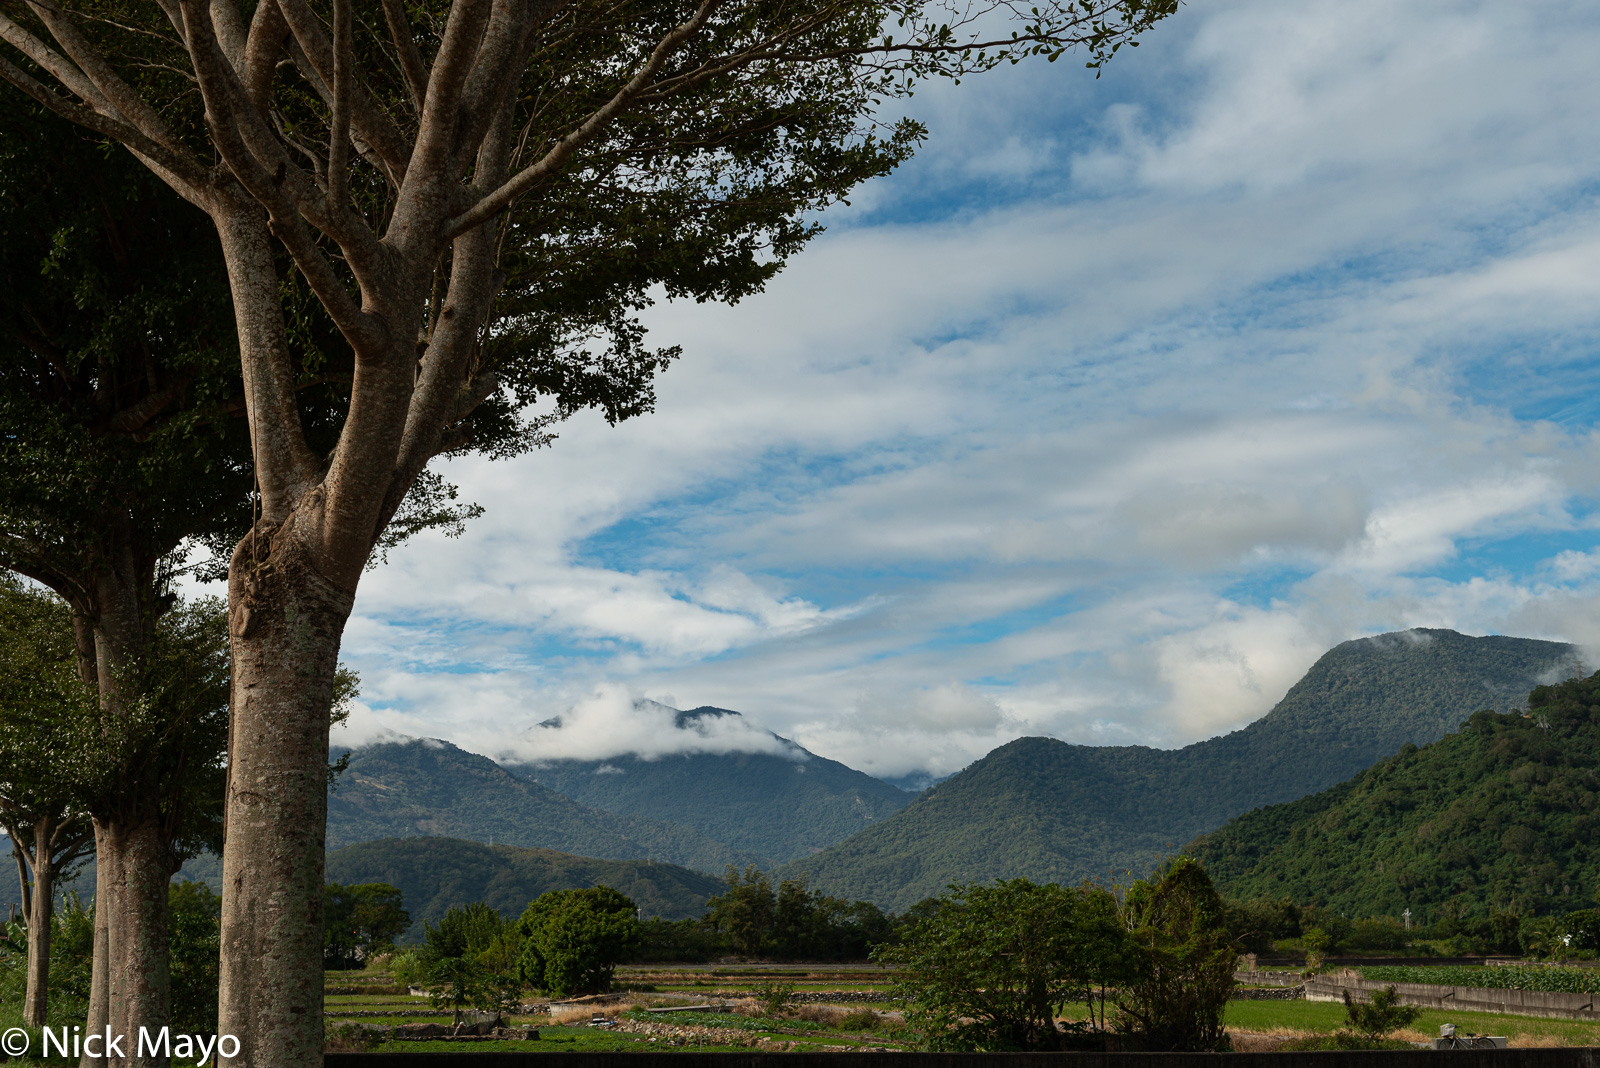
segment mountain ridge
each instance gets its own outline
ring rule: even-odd
[[[786,747],[785,752],[671,753],[649,756],[627,753],[596,760],[501,761],[506,769],[583,804],[627,817],[653,814],[694,829],[730,847],[784,861],[824,848],[903,809],[911,800],[910,794],[844,764],[815,754],[791,740],[769,731],[771,737]],[[707,718],[740,717],[741,713],[709,705],[674,712],[676,729],[686,729]]]
[[[637,816],[621,816],[578,803],[542,785],[522,779],[488,758],[439,740],[384,741],[351,751],[349,765],[328,797],[327,847],[330,852],[365,841],[420,835],[478,840],[484,838],[510,846],[553,849],[566,854],[613,860],[657,859],[703,871],[722,871],[727,865],[770,864],[769,858],[730,847],[686,826]]]
[[[1292,802],[1252,810],[1188,844],[1186,851],[1201,859],[1222,891],[1244,898],[1267,896],[1323,905],[1353,917],[1399,914],[1408,907],[1421,920],[1437,919],[1441,905],[1482,915],[1490,906],[1509,913],[1551,913],[1593,906],[1600,877],[1600,849],[1593,845],[1600,830],[1600,676],[1533,690],[1530,715],[1478,713],[1456,731],[1426,746],[1409,746],[1333,788]]]
[[[779,868],[780,877],[806,876],[812,888],[901,910],[951,883],[1020,876],[1066,882],[1146,870],[1162,856],[1240,813],[1325,790],[1408,744],[1433,741],[1481,708],[1508,708],[1536,685],[1582,669],[1575,646],[1502,636],[1472,637],[1445,630],[1413,630],[1348,641],[1325,653],[1272,711],[1242,729],[1176,750],[1081,746],[1043,737],[1010,741],[918,797],[905,810],[823,851]]]

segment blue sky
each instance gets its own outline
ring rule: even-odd
[[[459,541],[422,536],[364,579],[344,651],[365,682],[347,743],[388,731],[444,737],[490,755],[655,753],[684,744],[642,697],[681,707],[720,704],[826,755],[880,775],[946,774],[1018,735],[1175,747],[1260,717],[1325,649],[1348,638],[1416,625],[1600,643],[1600,438],[1600,119],[1600,10],[1582,3],[1192,2],[1096,79],[1075,63],[1021,65],[959,86],[929,86],[910,103],[932,137],[917,159],[823,218],[830,229],[761,295],[734,308],[660,304],[648,317],[655,340],[686,352],[661,381],[658,413],[611,429],[590,416],[569,421],[554,448],[510,462],[455,461],[444,472],[488,510]],[[734,731],[704,745],[760,745],[758,735]],[[562,712],[561,730],[526,731]]]

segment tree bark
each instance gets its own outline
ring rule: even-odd
[[[121,1057],[108,1058],[108,1066],[163,1065],[165,1060],[137,1056],[137,1037],[141,1026],[154,1033],[168,1024],[170,1004],[168,936],[169,924],[167,887],[172,869],[171,854],[158,820],[151,815],[130,826],[113,824],[107,830],[118,864],[115,889],[106,916],[111,936],[108,957],[110,1034],[126,1036]]]
[[[305,1068],[322,1063],[322,923],[328,719],[341,632],[352,605],[352,594],[325,579],[295,536],[296,515],[256,546],[269,552],[265,560],[247,554],[253,541],[247,536],[235,554],[231,570],[233,727],[225,828],[219,1033],[237,1036],[242,1046],[237,1064],[258,1068]]]
[[[111,942],[110,917],[115,910],[117,875],[116,870],[120,865],[120,856],[108,843],[109,831],[97,818],[94,822],[96,846],[96,876],[95,921],[90,995],[84,1034],[104,1033],[111,1020],[110,1001],[111,982],[110,977]],[[105,1068],[107,1062],[103,1056],[93,1056],[85,1049],[80,1057],[80,1068]]]
[[[45,1024],[48,1004],[49,958],[52,928],[54,866],[52,862],[52,839],[55,828],[53,820],[41,820],[34,826],[33,883],[28,922],[29,928],[24,1019],[29,1026],[41,1027]]]

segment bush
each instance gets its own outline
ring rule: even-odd
[[[221,900],[206,884],[185,881],[169,884],[171,1021],[175,1032],[213,1034],[218,1027],[218,992],[220,981],[220,922]],[[92,918],[87,926],[88,951],[92,953]]]
[[[926,1049],[938,1051],[1056,1050],[1066,1045],[1066,1035],[1057,1028],[1053,1011],[1062,1003],[1084,999],[1095,982],[1122,982],[1130,972],[1131,946],[1110,893],[1087,886],[1075,889],[1015,879],[988,886],[954,886],[903,930],[899,944],[880,946],[874,957],[898,967],[896,992],[907,1001],[906,1020]]]
[[[1348,950],[1359,952],[1396,952],[1405,950],[1410,935],[1400,922],[1389,918],[1373,918],[1354,921],[1347,945]]]
[[[1236,951],[1226,927],[1225,906],[1201,865],[1190,857],[1180,857],[1157,883],[1138,882],[1130,889],[1123,912],[1138,950],[1135,974],[1118,1003],[1120,1029],[1137,1033],[1143,1043],[1156,1050],[1183,1051],[1223,1050],[1229,1046],[1222,1018],[1235,981]]]
[[[1355,1001],[1347,989],[1343,996],[1351,1029],[1370,1041],[1380,1040],[1393,1031],[1409,1026],[1421,1012],[1418,1007],[1399,1004],[1397,988],[1391,984],[1383,990],[1374,992],[1369,1002],[1363,1003]]]
[[[598,886],[589,889],[549,891],[529,905],[517,925],[524,941],[517,967],[523,980],[555,996],[604,992],[610,989],[616,965],[636,955],[643,940],[633,901],[610,887]]]
[[[773,980],[755,983],[755,998],[765,1016],[780,1017],[791,1007],[794,991],[794,983]]]

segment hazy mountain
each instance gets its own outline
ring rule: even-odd
[[[627,755],[592,761],[560,760],[526,764],[503,763],[506,768],[583,804],[621,815],[648,816],[691,827],[731,847],[783,861],[815,852],[901,811],[912,799],[906,792],[838,762],[817,756],[789,740],[771,735],[781,746],[780,752],[681,753],[649,757]],[[677,714],[677,728],[686,730],[710,718],[738,717],[739,713],[707,706]]]
[[[1422,920],[1443,903],[1544,913],[1593,907],[1600,870],[1600,675],[1533,692],[1533,716],[1477,714],[1459,731],[1422,748],[1409,747],[1332,789],[1292,802],[1251,811],[1189,845],[1225,892],[1245,899],[1261,894],[1325,904],[1352,917],[1399,914],[1408,907]]]
[[[1443,630],[1416,630],[1346,642],[1324,655],[1267,716],[1236,732],[1175,750],[1077,746],[1042,737],[1008,743],[924,794],[900,813],[818,854],[786,865],[781,874],[807,873],[814,888],[900,910],[954,882],[1019,876],[1068,882],[1130,869],[1141,874],[1163,855],[1242,812],[1325,790],[1407,745],[1433,742],[1480,708],[1506,709],[1521,701],[1534,685],[1572,675],[1579,669],[1575,648],[1564,644],[1506,637],[1474,638]]]
[[[358,842],[425,835],[461,838],[528,848],[544,848],[587,857],[636,860],[653,859],[719,873],[729,864],[765,863],[764,857],[729,847],[690,827],[639,816],[621,815],[581,805],[547,787],[512,774],[489,759],[436,740],[373,744],[355,751],[329,799],[327,846],[330,851]]]
[[[656,862],[596,859],[544,849],[527,849],[440,837],[387,838],[346,846],[328,853],[326,879],[343,884],[384,882],[398,887],[414,923],[407,940],[420,939],[423,921],[437,921],[450,907],[483,900],[508,917],[519,916],[529,902],[546,891],[608,885],[632,898],[645,917],[684,918],[702,916],[707,898],[721,892],[725,885],[716,878],[680,866]]]

